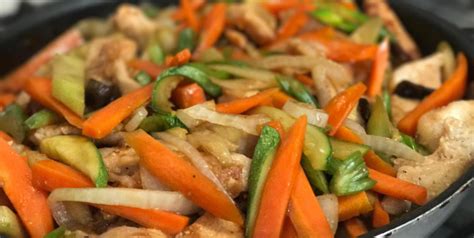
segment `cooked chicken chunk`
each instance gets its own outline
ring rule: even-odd
[[[117,184],[121,187],[140,188],[141,186],[139,170],[138,164],[139,158],[138,156],[132,148],[116,147],[112,147],[108,148],[103,148],[99,149],[102,156],[109,175],[109,181]]]
[[[411,111],[418,105],[420,101],[418,100],[403,98],[397,95],[393,94],[391,97],[391,99],[392,121],[396,124],[407,114]]]
[[[51,125],[40,128],[33,132],[29,137],[30,140],[35,144],[39,145],[40,142],[44,139],[55,136],[62,135],[79,135],[81,134],[81,130],[75,127],[65,123],[66,124]]]
[[[228,14],[229,22],[235,25],[240,29],[246,32],[253,40],[259,44],[265,44],[271,41],[275,38],[275,26],[273,23],[272,16],[267,15],[265,11],[257,6],[251,5],[234,5],[229,8]]]
[[[152,238],[166,238],[170,237],[161,231],[156,229],[139,228],[133,227],[123,226],[119,226],[121,227],[117,227],[110,229],[106,232],[97,237],[102,238],[117,238],[124,237],[122,238],[129,237]]]
[[[146,44],[146,40],[152,35],[155,29],[155,26],[152,20],[148,19],[140,8],[129,4],[122,4],[118,9],[113,19],[115,24],[120,32],[124,33],[127,36],[135,40],[141,44]]]
[[[182,233],[178,234],[177,238],[237,238],[244,237],[242,228],[236,224],[228,221],[217,218],[211,215],[206,213],[197,220],[190,226],[185,229]]]

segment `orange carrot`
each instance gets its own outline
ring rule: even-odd
[[[314,194],[310,184],[304,173],[303,169],[300,167],[292,193],[288,207],[289,215],[294,226],[295,227],[299,237],[333,237],[331,229],[322,209],[319,204],[318,200]]]
[[[375,186],[371,189],[379,193],[390,196],[396,198],[406,200],[413,202],[418,205],[424,205],[427,201],[427,192],[426,188],[403,180],[389,176],[372,169],[368,169],[370,178],[376,181]]]
[[[180,6],[181,10],[183,13],[186,21],[189,26],[196,32],[198,32],[199,28],[199,22],[198,17],[195,11],[192,6],[191,0],[180,0]]]
[[[13,141],[13,138],[6,133],[2,131],[0,131],[0,139],[2,139],[8,142]]]
[[[195,0],[191,2],[191,6],[194,11],[198,10],[199,9],[206,4],[206,0]],[[181,9],[177,9],[172,15],[172,18],[175,20],[180,20],[180,21],[185,19],[186,18],[185,15]]]
[[[185,64],[190,60],[192,55],[191,54],[190,50],[187,48],[179,52],[175,55],[166,57],[165,62],[165,64],[167,67],[178,66]]]
[[[358,237],[366,233],[367,233],[367,229],[363,222],[359,219],[357,218],[353,218],[345,222],[344,223],[344,227],[349,237],[352,238]]]
[[[83,119],[73,112],[63,104],[54,98],[53,98],[51,90],[52,90],[52,83],[50,79],[42,78],[30,78],[25,82],[24,89],[32,98],[34,100],[46,107],[50,109],[63,116],[70,124],[82,129],[82,125]]]
[[[338,197],[338,201],[339,205],[338,208],[339,220],[342,221],[367,213],[373,209],[366,192],[361,192],[351,195]]]
[[[357,105],[358,101],[366,90],[366,86],[362,83],[358,83],[353,85],[337,95],[326,105],[325,110],[329,114],[328,123],[331,127],[329,135],[334,135],[352,110]]]
[[[130,61],[129,60],[128,65],[129,67],[134,69],[137,70],[146,72],[148,74],[154,79],[164,70],[164,67],[161,67],[149,61],[137,59],[134,59]]]
[[[22,88],[26,80],[33,76],[38,70],[42,66],[55,56],[54,55],[66,52],[82,44],[83,40],[81,34],[77,29],[73,29],[66,32],[61,35],[32,57],[29,60],[14,71],[6,76],[6,79],[0,81],[0,91],[4,92],[5,91],[17,92]]]
[[[311,11],[315,9],[315,5],[310,1],[304,0],[267,0],[262,2],[263,6],[269,11],[275,14],[276,14],[282,11],[288,10],[293,8],[297,8],[300,10]]]
[[[388,38],[386,38],[380,45],[376,54],[372,67],[372,69],[367,88],[367,95],[370,97],[374,97],[380,94],[382,90],[382,85],[385,78],[385,72],[388,66],[389,66],[389,62],[390,46]]]
[[[309,18],[304,11],[295,11],[295,13],[278,29],[277,36],[277,40],[281,40],[289,38],[295,35],[300,30],[305,26],[306,22],[308,22]]]
[[[268,174],[264,187],[261,200],[260,205],[255,224],[253,237],[259,237],[276,238],[280,235],[284,219],[291,193],[296,182],[297,174],[299,171],[299,164],[301,157],[307,121],[306,116],[301,116],[294,124],[280,145],[273,163]]]
[[[173,91],[172,95],[172,99],[179,108],[186,108],[202,103],[206,101],[206,97],[204,91],[198,84],[194,83],[190,84],[184,85],[178,87]]]
[[[226,22],[226,18],[227,4],[223,3],[215,3],[205,17],[200,38],[199,43],[196,49],[197,52],[201,52],[213,46],[217,42],[221,35],[224,29]]]
[[[33,164],[32,169],[33,183],[43,189],[50,192],[59,188],[74,188],[95,187],[91,180],[79,172],[68,166],[53,160],[42,160]],[[186,217],[163,211],[120,206],[104,205],[90,204],[101,209],[108,213],[120,216],[128,219],[148,228],[154,228],[173,235],[178,233],[184,229],[187,224],[189,219]]]
[[[34,238],[42,238],[53,229],[53,219],[47,202],[47,198],[45,194],[33,186],[32,181],[32,176],[31,171],[25,159],[18,155],[16,151],[11,148],[7,141],[0,139],[0,169],[0,182],[5,193],[13,205],[17,213],[28,231],[29,235]]]
[[[428,96],[413,110],[406,115],[398,124],[398,128],[403,132],[410,135],[414,135],[416,131],[417,124],[422,115],[431,110],[448,104],[453,101],[462,98],[465,92],[467,77],[468,65],[466,57],[463,53],[458,53],[457,60],[458,64],[455,70],[452,74],[449,79],[444,82],[441,87],[436,90]]]
[[[132,114],[136,109],[144,104],[148,101],[151,96],[153,85],[150,84],[142,88],[136,90],[119,98],[96,112],[83,123],[83,134],[90,137],[97,139],[103,138],[112,132],[112,130],[126,118]]]
[[[312,78],[307,76],[308,75],[303,74],[299,74],[297,75],[296,75],[295,79],[296,79],[302,83],[306,85],[310,86],[314,85],[314,82]]]
[[[141,159],[141,163],[155,176],[164,184],[174,190],[179,191],[185,196],[203,209],[217,217],[231,221],[241,225],[243,224],[243,219],[240,212],[231,199],[222,192],[219,189],[215,184],[202,174],[191,164],[187,161],[182,159],[176,154],[142,130],[132,132],[124,135],[126,141],[137,153]]]
[[[216,111],[223,113],[236,114],[240,114],[250,109],[260,105],[264,102],[266,101],[279,91],[279,89],[275,88],[271,88],[273,89],[268,89],[253,96],[247,98],[237,99],[233,101],[222,103],[217,104],[216,107]]]
[[[376,200],[374,207],[373,215],[372,220],[372,225],[374,228],[378,228],[386,225],[390,223],[390,219],[389,215],[383,208],[379,200]]]
[[[274,94],[273,94],[272,98],[273,100],[273,104],[278,108],[282,108],[286,102],[290,99],[292,98],[283,92],[279,91]]]
[[[282,230],[280,237],[281,238],[297,238],[298,236],[296,232],[295,228],[292,223],[290,218],[287,216],[286,215],[284,222]]]
[[[335,135],[333,136],[335,137],[342,140],[350,142],[359,144],[363,144],[363,140],[356,134],[350,129],[344,126],[341,126],[337,131]]]
[[[14,102],[15,98],[16,98],[15,94],[11,93],[4,93],[0,95],[0,108],[3,108],[7,106],[13,102]]]
[[[267,125],[275,129],[276,129],[280,136],[280,138],[284,138],[285,134],[285,131],[280,121],[276,120],[273,120],[265,124]]]

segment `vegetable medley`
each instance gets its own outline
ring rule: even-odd
[[[12,237],[230,237],[332,237],[338,232],[354,237],[383,226],[414,207],[422,206],[445,189],[473,164],[474,101],[460,101],[464,94],[468,64],[463,52],[455,54],[448,43],[442,42],[434,53],[422,58],[415,43],[385,1],[365,0],[362,10],[350,0],[257,0],[240,3],[227,1],[181,0],[178,6],[160,7],[147,4],[139,6],[123,4],[108,19],[86,18],[64,33],[0,82],[0,136],[0,233]]]

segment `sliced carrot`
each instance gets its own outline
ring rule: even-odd
[[[103,138],[104,137],[111,133],[114,128],[118,125],[126,118],[132,114],[136,109],[144,104],[148,101],[151,96],[153,85],[150,84],[142,88],[136,90],[119,98],[96,112],[83,123],[83,129],[82,133],[87,136],[97,139]]]
[[[191,59],[192,55],[189,49],[187,48],[177,53],[176,55],[167,57],[166,56],[165,63],[167,67],[178,66],[185,64]]]
[[[333,237],[331,229],[322,209],[319,204],[318,200],[314,194],[310,184],[304,173],[303,169],[300,167],[292,193],[288,207],[289,215],[299,237]]]
[[[199,9],[205,5],[206,1],[207,0],[194,0],[192,1],[191,2],[191,6],[194,11],[198,10]],[[186,18],[184,12],[180,9],[179,8],[172,14],[172,18],[175,20],[179,20],[180,21],[185,19]]]
[[[293,8],[296,9],[308,11],[311,11],[315,9],[315,6],[312,1],[304,0],[303,1],[299,0],[266,0],[262,2],[263,6],[269,11],[275,14],[276,14],[282,11],[288,10]]]
[[[276,93],[280,90],[276,88],[271,88],[273,89],[268,89],[253,96],[246,98],[238,99],[228,102],[216,104],[216,111],[223,113],[236,114],[240,114],[260,105],[265,102],[272,97]]]
[[[198,17],[195,11],[195,9],[193,9],[191,0],[180,0],[180,6],[181,10],[183,13],[186,21],[189,26],[196,32],[198,32],[199,28],[199,22]]]
[[[284,138],[285,136],[285,131],[283,126],[280,121],[276,120],[273,120],[265,124],[267,125],[275,129],[276,129],[280,136],[280,138]]]
[[[231,198],[225,195],[214,183],[201,173],[191,164],[187,161],[182,159],[176,154],[142,130],[138,130],[124,135],[126,141],[137,153],[140,157],[141,161],[146,168],[164,184],[174,190],[179,191],[185,196],[203,209],[217,217],[231,221],[241,225],[243,224],[243,219],[238,208],[235,205]]]
[[[70,124],[82,129],[83,119],[73,112],[63,104],[57,100],[52,96],[52,83],[50,79],[44,78],[30,78],[25,82],[24,89],[32,98],[34,100],[46,107],[50,109],[63,116]]]
[[[422,115],[431,110],[448,104],[453,101],[462,98],[465,92],[467,77],[468,65],[466,57],[463,53],[458,53],[457,60],[458,64],[455,70],[452,74],[449,79],[444,82],[441,87],[436,90],[428,96],[410,112],[398,123],[398,128],[403,132],[410,135],[414,135],[416,131],[417,124]]]
[[[357,218],[353,218],[349,220],[344,222],[344,227],[349,237],[352,238],[358,237],[366,233],[367,233],[367,229],[363,222],[359,219]]]
[[[253,237],[259,237],[276,238],[280,236],[283,223],[289,200],[300,168],[299,164],[301,157],[307,121],[306,116],[301,116],[294,124],[280,145],[277,151],[276,156],[268,174],[264,187],[261,200],[260,205],[255,224]]]
[[[297,238],[298,236],[296,232],[295,228],[292,223],[290,218],[287,216],[284,221],[283,227],[282,230],[280,237],[281,238]]]
[[[76,170],[68,166],[56,161],[47,159],[35,162],[31,167],[33,180],[33,184],[38,188],[42,189],[46,191],[51,191],[57,188],[77,188],[94,187],[94,185],[89,178]]]
[[[273,105],[278,108],[282,108],[286,102],[290,99],[292,98],[283,92],[279,91],[272,95],[273,102],[272,100]]]
[[[22,88],[26,80],[35,75],[39,68],[52,59],[54,55],[64,53],[82,44],[83,43],[83,39],[80,32],[76,29],[72,29],[64,33],[57,38],[29,59],[29,60],[14,71],[6,76],[6,79],[0,81],[0,91],[4,92],[5,91],[17,92]]]
[[[310,86],[314,85],[314,82],[312,78],[304,74],[299,74],[295,76],[295,80],[296,79],[302,83],[306,85]]]
[[[389,176],[377,171],[372,169],[368,169],[370,178],[376,181],[375,186],[371,189],[381,194],[387,195],[396,198],[406,200],[413,202],[418,205],[424,205],[427,201],[427,190],[426,188],[403,180]]]
[[[7,106],[13,102],[14,102],[15,98],[16,98],[15,94],[11,93],[2,93],[4,94],[0,94],[0,108],[3,108]]]
[[[8,142],[13,141],[13,138],[6,133],[2,131],[0,131],[0,139],[2,139]]]
[[[186,108],[202,103],[206,101],[206,97],[204,91],[198,84],[194,83],[191,84],[183,85],[176,88],[172,93],[172,99],[175,104],[180,108]]]
[[[357,216],[370,212],[373,208],[369,200],[368,196],[366,192],[361,192],[351,195],[338,197],[338,201],[339,205],[338,209],[339,219],[340,221],[344,221]]]
[[[35,188],[32,183],[32,176],[31,171],[25,159],[20,156],[16,151],[11,148],[7,141],[0,139],[0,169],[0,182],[5,193],[13,205],[18,215],[28,231],[29,235],[34,238],[42,238],[53,229],[53,220],[47,201],[46,195],[41,191]]]
[[[335,135],[333,136],[335,137],[342,140],[350,142],[359,144],[363,144],[363,140],[356,134],[351,130],[348,128],[344,126],[341,126],[337,131]]]
[[[226,22],[226,18],[227,4],[223,3],[215,3],[207,14],[204,19],[202,30],[200,36],[199,43],[196,49],[197,52],[201,52],[211,47],[218,41],[224,30]]]
[[[379,46],[373,63],[371,73],[367,87],[367,95],[370,97],[374,97],[378,95],[382,92],[382,88],[383,82],[385,78],[385,73],[389,65],[390,51],[390,45],[387,37]]]
[[[148,74],[154,79],[164,70],[164,67],[161,67],[155,64],[150,61],[137,59],[134,59],[130,61],[129,60],[128,65],[129,67],[134,69],[137,70],[146,72]]]
[[[301,30],[309,20],[309,18],[304,11],[295,11],[295,12],[278,30],[276,39],[279,40],[283,40],[289,38],[293,36]]]
[[[386,225],[390,223],[390,219],[389,215],[383,208],[379,200],[376,200],[374,207],[374,209],[372,219],[372,225],[374,228],[378,228]]]
[[[354,108],[357,104],[359,100],[366,90],[366,86],[362,83],[358,83],[353,85],[337,95],[326,105],[325,110],[329,114],[328,123],[331,127],[329,134],[331,136],[335,134],[339,128],[343,123],[349,114]]]

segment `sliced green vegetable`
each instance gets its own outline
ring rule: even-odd
[[[191,66],[200,70],[210,77],[212,77],[220,79],[229,79],[231,76],[231,74],[227,72],[219,70],[212,69],[205,65],[206,64],[198,63],[190,63],[187,65]]]
[[[178,127],[182,128],[187,129],[185,125],[179,120],[179,118],[174,115],[170,113],[158,113],[144,119],[140,125],[140,128],[148,132],[155,132],[164,131],[169,129]]]
[[[303,155],[301,160],[301,164],[308,179],[310,183],[313,188],[313,190],[317,190],[320,191],[325,194],[329,193],[328,181],[323,171],[313,169],[311,163],[311,162],[307,157]]]
[[[11,136],[12,136],[15,141],[19,143],[23,141],[25,137],[26,129],[23,123],[26,118],[26,116],[23,110],[19,105],[15,104],[10,104],[12,105],[7,106],[3,112],[0,112],[0,130],[5,132]]]
[[[44,238],[60,238],[64,237],[66,230],[66,228],[61,226],[59,227],[47,234]]]
[[[198,53],[196,61],[203,62],[221,61],[225,59],[224,55],[218,50],[214,47],[212,47],[202,51],[199,55]]]
[[[85,61],[81,58],[66,54],[64,55],[58,55],[54,57],[52,65],[52,95],[75,113],[81,116],[84,114],[85,104]]]
[[[422,146],[423,145],[418,144],[414,138],[399,131],[400,135],[399,141],[414,150],[423,155],[427,155],[428,153],[427,149]]]
[[[318,7],[317,9],[312,12],[312,16],[319,21],[323,23],[337,28],[346,32],[353,32],[358,26],[356,23],[350,22],[345,19],[340,15],[336,13],[333,9],[326,7]]]
[[[227,59],[228,60],[217,60],[208,62],[208,64],[215,65],[220,65],[218,64],[225,65],[230,65],[242,67],[249,67],[251,66],[247,63],[243,61]]]
[[[141,85],[143,86],[148,84],[150,83],[152,79],[151,78],[146,72],[142,71],[140,71],[135,77],[135,81],[136,81]]]
[[[103,187],[107,186],[108,178],[108,174],[102,158],[102,155],[92,141],[82,136],[68,135],[61,135],[59,136],[50,137],[41,141],[40,146],[40,151],[45,154],[54,159],[60,161],[73,167],[90,177],[95,183],[96,187]]]
[[[160,9],[154,5],[148,2],[144,2],[140,4],[140,7],[142,11],[147,17],[152,18],[156,17],[158,14],[158,10]]]
[[[359,27],[351,34],[351,38],[354,42],[362,44],[373,44],[377,43],[380,33],[380,32],[383,27],[383,21],[379,18],[371,18],[368,20]]]
[[[381,97],[377,96],[375,101],[372,107],[371,115],[367,123],[367,133],[371,135],[375,135],[380,136],[391,138],[393,133],[393,126],[388,115],[385,107]]]
[[[247,211],[246,228],[245,233],[246,237],[250,237],[253,232],[253,230],[264,185],[280,141],[280,137],[277,131],[273,128],[268,126],[264,126],[255,149],[250,169],[248,184],[249,198],[249,203]]]
[[[390,93],[386,90],[384,90],[382,94],[382,95],[384,106],[387,112],[389,119],[392,118],[391,105],[391,98]]]
[[[160,65],[164,63],[165,58],[165,54],[163,50],[160,46],[159,44],[152,44],[147,47],[146,51],[150,60],[154,63]]]
[[[165,78],[156,81],[154,87],[152,97],[152,107],[155,111],[160,112],[171,112],[174,105],[169,101],[173,90],[174,90],[183,79],[182,77],[178,76],[173,76]]]
[[[0,235],[5,235],[8,237],[12,237],[17,238],[24,237],[23,233],[22,232],[21,224],[15,213],[6,206],[0,206]]]
[[[178,52],[183,50],[187,48],[188,49],[191,51],[193,51],[196,45],[196,33],[190,28],[185,28],[179,33],[178,42],[178,46],[177,50]]]
[[[367,190],[371,188],[375,185],[375,181],[369,178],[368,171],[360,152],[355,152],[344,160],[340,160],[338,165],[330,182],[330,188],[331,192],[338,196],[350,195],[358,192]]]
[[[321,170],[325,171],[327,168],[327,164],[328,160],[332,153],[332,148],[327,135],[319,128],[309,125],[307,125],[303,150],[304,154],[308,159],[313,169],[317,170]],[[264,114],[268,116],[274,120],[280,121],[285,129],[287,130],[292,126],[295,121],[295,119],[283,111],[273,107],[262,106],[252,110],[252,113],[259,114]]]
[[[360,152],[363,156],[369,151],[370,147],[366,145],[353,143],[336,139],[332,138],[330,138],[330,142],[333,150],[333,156],[334,158],[342,160],[346,158],[355,152]]]
[[[290,77],[282,76],[276,76],[276,79],[281,89],[291,96],[298,100],[299,101],[318,107],[318,103],[314,97],[305,86],[300,82]]]
[[[35,113],[27,119],[24,123],[27,129],[31,130],[40,128],[49,125],[54,124],[61,120],[61,118],[55,113],[47,109],[42,110]]]

